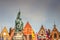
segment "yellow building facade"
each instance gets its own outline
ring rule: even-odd
[[[10,40],[10,37],[8,32],[5,26],[0,35],[1,40]]]

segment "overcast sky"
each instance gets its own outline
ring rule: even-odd
[[[34,30],[36,32],[38,32],[42,24],[43,25],[44,25],[45,30],[47,28],[48,29],[52,29],[54,24],[54,20],[55,22],[55,23],[59,31],[60,25],[60,0],[0,0],[0,30],[2,30],[5,25],[9,31],[10,26],[11,27],[14,27],[15,25],[15,20],[17,15],[19,11],[20,8],[21,15],[22,21],[23,19],[24,27],[26,25],[27,21],[29,22],[31,26]]]

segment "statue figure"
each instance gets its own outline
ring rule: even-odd
[[[20,12],[19,12],[15,21],[15,31],[18,32],[23,30],[23,23],[21,18],[20,17]]]

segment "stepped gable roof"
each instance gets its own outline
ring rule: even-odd
[[[30,26],[29,22],[27,22],[23,30],[24,35],[32,35],[32,30],[33,32],[31,25]]]

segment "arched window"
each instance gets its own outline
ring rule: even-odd
[[[57,34],[55,32],[54,37],[55,38],[57,38]]]

